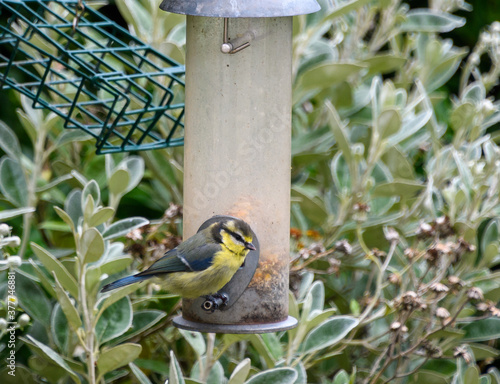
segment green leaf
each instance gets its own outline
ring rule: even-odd
[[[297,378],[298,374],[294,369],[290,368],[275,368],[257,374],[251,377],[245,384],[293,384]]]
[[[28,261],[32,266],[36,274],[40,280],[40,282],[43,287],[51,296],[55,298],[57,296],[53,287],[53,283],[49,280],[47,276],[41,269],[33,259],[29,259]]]
[[[75,298],[79,297],[78,292],[79,292],[77,283],[73,276],[69,272],[62,264],[59,260],[55,258],[52,254],[37,244],[31,242],[31,247],[33,251],[48,271],[53,271],[56,275],[62,286]]]
[[[129,175],[129,183],[123,193],[128,193],[133,189],[139,184],[143,177],[145,168],[144,159],[138,156],[129,156],[123,160],[118,166],[118,168],[125,166],[128,171]]]
[[[60,355],[50,348],[42,343],[38,341],[28,334],[26,338],[22,337],[19,338],[31,347],[30,348],[34,349],[36,353],[45,358],[53,362],[60,367],[70,374],[71,378],[77,383],[81,383],[80,379],[72,369],[68,365]]]
[[[97,265],[86,266],[88,267],[85,270],[85,280],[87,295],[95,296],[99,287],[101,280],[102,273],[100,267]]]
[[[366,67],[362,64],[342,63],[335,62],[335,63],[322,64],[309,69],[302,74],[299,78],[299,84],[298,86],[304,90],[323,89],[345,80],[350,76],[357,73]]]
[[[87,133],[82,130],[78,129],[74,129],[76,130],[65,130],[58,136],[56,141],[54,145],[55,145],[55,149],[65,145],[66,144],[75,142],[80,141],[84,141],[92,139],[92,137]]]
[[[95,205],[99,205],[100,201],[100,190],[98,185],[96,181],[94,180],[90,180],[85,186],[82,192],[81,199],[81,206],[84,207],[86,203],[88,196],[92,196]]]
[[[54,206],[54,209],[58,216],[70,227],[73,232],[75,232],[75,227],[74,223],[72,219],[65,211],[60,208],[56,206]]]
[[[432,116],[432,110],[424,110],[419,112],[415,115],[409,116],[404,117],[402,126],[400,130],[395,134],[389,137],[387,140],[389,146],[395,146],[403,141],[408,138],[415,135],[419,130],[425,126]]]
[[[107,293],[100,299],[96,305],[100,309],[95,319],[99,319],[102,314],[110,307],[115,303],[122,299],[122,298],[135,291],[139,287],[134,284],[113,290],[112,293]]]
[[[401,179],[377,185],[372,192],[372,197],[386,197],[399,196],[411,198],[416,196],[420,192],[426,188],[425,184],[420,183],[412,180],[402,180]]]
[[[124,169],[117,169],[111,176],[108,182],[109,189],[112,194],[117,196],[124,193],[128,185],[130,180],[130,176],[128,171]]]
[[[449,377],[440,373],[436,371],[430,371],[421,369],[416,375],[415,384],[449,384],[450,382]]]
[[[71,301],[69,297],[59,282],[55,273],[56,272],[52,272],[55,280],[55,291],[61,308],[65,315],[72,330],[75,332],[82,326],[81,318],[77,310]]]
[[[20,161],[20,156],[22,153],[18,138],[17,137],[10,127],[6,125],[3,121],[0,121],[0,148],[10,157],[19,161]]]
[[[103,255],[104,251],[104,241],[102,236],[100,232],[95,228],[90,228],[84,232],[80,241],[80,257],[82,257],[85,264],[96,262]]]
[[[126,332],[130,327],[132,323],[133,312],[131,303],[129,297],[124,297],[108,307],[102,314],[96,324],[95,331],[96,336],[101,344],[119,336]]]
[[[306,326],[307,331],[308,331],[317,326],[327,319],[331,317],[337,312],[337,308],[329,308],[320,313],[316,312],[310,314],[308,319],[307,322],[307,328]]]
[[[132,338],[146,331],[151,329],[167,316],[165,312],[157,310],[143,310],[141,311],[135,311],[133,315],[132,325],[130,329],[125,333],[114,341],[119,342],[118,343]]]
[[[170,351],[170,363],[169,384],[185,384],[184,378],[178,362],[173,351]]]
[[[123,236],[127,234],[134,229],[141,227],[148,224],[149,222],[148,220],[141,217],[134,217],[120,220],[110,225],[103,233],[104,240],[108,240]]]
[[[463,379],[463,382],[467,384],[479,384],[479,373],[480,375],[479,369],[475,366],[469,366],[465,372]]]
[[[350,162],[352,157],[351,150],[351,144],[348,137],[345,124],[343,124],[338,114],[333,105],[329,102],[325,100],[325,106],[328,112],[328,122],[330,127],[333,132],[336,141],[339,148],[347,162]]]
[[[327,17],[326,20],[333,20],[333,19],[347,14],[369,3],[372,0],[350,0],[352,1],[343,2],[338,5]]]
[[[368,66],[369,70],[369,74],[373,75],[376,74],[385,74],[393,72],[403,67],[408,60],[409,59],[405,57],[392,54],[381,54],[372,56],[363,60],[362,63]]]
[[[246,358],[240,362],[235,368],[230,376],[228,384],[243,384],[248,376],[251,366],[251,360],[248,358]]]
[[[105,248],[105,252],[102,256],[97,263],[101,269],[101,273],[111,275],[119,272],[127,268],[132,262],[132,258],[128,255],[124,253],[124,244],[119,242],[110,244]]]
[[[310,292],[312,300],[309,314],[308,319],[310,319],[323,311],[324,305],[325,295],[325,291],[323,282],[318,280],[313,283],[310,289]]]
[[[328,215],[323,201],[317,196],[312,195],[312,193],[303,188],[298,186],[293,186],[291,192],[293,197],[299,199],[299,203],[301,208],[303,212],[311,222],[320,225],[326,221]]]
[[[36,192],[39,193],[46,192],[60,184],[68,180],[73,179],[73,175],[69,174],[66,174],[55,179],[49,183],[48,183],[43,186],[36,188]]]
[[[215,361],[210,370],[206,380],[204,384],[216,384],[223,383],[225,380],[224,373],[224,369],[219,361]],[[200,380],[200,360],[198,360],[193,367],[191,373],[190,378],[197,380]],[[201,360],[202,367],[206,364],[206,356],[202,356]]]
[[[194,350],[198,358],[202,356],[206,351],[206,345],[202,333],[190,331],[179,329],[179,331],[184,338]]]
[[[131,370],[141,384],[152,384],[152,383],[148,378],[142,371],[141,369],[134,364],[132,362],[128,364]]]
[[[25,208],[21,208],[6,210],[4,210],[0,212],[0,221],[4,221],[14,217],[28,213],[34,212],[36,208],[28,207],[23,207]]]
[[[480,252],[483,259],[485,254],[489,246],[493,244],[497,245],[500,238],[500,225],[498,219],[491,219],[488,223],[480,233],[481,237],[480,238]]]
[[[83,215],[82,205],[81,200],[82,194],[81,190],[73,189],[69,194],[64,204],[64,210],[71,219],[73,223],[73,229],[78,227],[79,220]],[[60,217],[65,220],[61,215]]]
[[[265,333],[261,335],[263,341],[266,346],[266,347],[274,361],[276,361],[280,360],[283,356],[283,348],[279,340],[279,339],[275,333]]]
[[[359,321],[353,317],[345,316],[339,316],[330,319],[321,324],[310,332],[306,338],[302,346],[302,351],[305,353],[310,353],[334,345],[344,338],[348,333],[358,325]]]
[[[52,308],[50,302],[40,287],[28,278],[20,274],[16,274],[16,294],[19,302],[19,306],[33,318],[39,321],[44,325],[48,327],[49,325]]]
[[[401,117],[398,111],[394,109],[387,109],[382,111],[378,118],[377,125],[379,132],[380,137],[383,139],[391,136],[395,134],[400,130],[402,123]]]
[[[91,217],[88,224],[91,227],[95,227],[100,225],[104,223],[113,217],[115,213],[114,209],[110,207],[106,207],[102,208],[99,208]]]
[[[26,178],[23,169],[17,160],[4,156],[0,161],[0,190],[7,200],[8,200],[17,207],[23,207],[27,205],[28,198],[28,194]]]
[[[463,341],[470,342],[474,341],[474,342],[491,340],[495,340],[500,338],[500,318],[489,318],[475,321],[467,325],[462,328],[466,333]]]
[[[491,376],[493,383],[498,384],[500,384],[500,372],[497,368],[493,367],[488,370],[488,374]]]
[[[268,347],[264,341],[261,334],[251,334],[248,339],[251,343],[252,345],[257,351],[260,356],[260,358],[264,360],[266,363],[268,367],[273,367],[275,363],[271,352],[268,348]]]
[[[50,328],[54,341],[61,352],[65,352],[67,350],[69,339],[72,334],[71,332],[68,332],[68,322],[66,317],[63,312],[59,303],[56,303],[53,309],[51,319],[51,324]]]
[[[474,354],[476,361],[479,361],[491,358],[495,358],[500,355],[500,350],[494,348],[487,345],[482,344],[478,343],[470,343],[469,346],[472,350]]]
[[[163,376],[168,376],[169,370],[169,366],[165,360],[160,361],[156,360],[144,359],[135,359],[137,360],[133,363],[135,364],[142,369],[152,371],[160,374]]]
[[[99,357],[97,361],[97,365],[99,372],[100,377],[106,373],[128,364],[134,361],[140,354],[142,350],[141,345],[137,344],[129,343],[125,343],[112,348],[106,349],[100,353]]]
[[[402,31],[417,32],[440,33],[449,32],[456,28],[462,27],[465,23],[465,19],[448,13],[432,9],[415,9],[409,11],[406,16],[406,20],[401,24],[400,28]]]
[[[333,384],[349,384],[350,378],[346,371],[344,370],[340,370],[335,376],[333,382]]]

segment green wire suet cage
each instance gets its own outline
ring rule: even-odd
[[[63,118],[65,128],[83,130],[96,139],[97,154],[154,149],[183,145],[184,85],[185,68],[138,39],[96,10],[77,0],[50,1],[46,0],[0,0],[0,89],[13,89],[33,100],[33,107],[49,109]]]

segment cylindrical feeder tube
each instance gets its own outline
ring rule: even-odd
[[[192,236],[206,219],[219,214],[235,216],[248,222],[256,234],[260,243],[260,258],[256,272],[247,289],[235,304],[226,311],[205,312],[189,300],[183,300],[183,319],[208,324],[229,324],[246,326],[288,321],[289,230],[290,214],[290,200],[292,68],[292,17],[256,18],[241,18],[229,19],[229,38],[239,41],[245,37],[251,36],[250,46],[234,54],[225,54],[221,52],[225,19],[187,15],[186,93],[184,188],[184,238]],[[201,330],[212,331],[209,327]]]

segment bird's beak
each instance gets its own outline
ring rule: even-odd
[[[256,250],[256,248],[252,243],[248,243],[248,241],[245,245],[246,248],[250,250]]]

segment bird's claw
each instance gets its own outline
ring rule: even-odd
[[[206,296],[204,301],[202,305],[202,309],[208,312],[212,313],[216,310],[220,310],[224,309],[227,305],[229,300],[229,296],[227,294],[223,293],[220,294],[218,293],[215,294]]]

